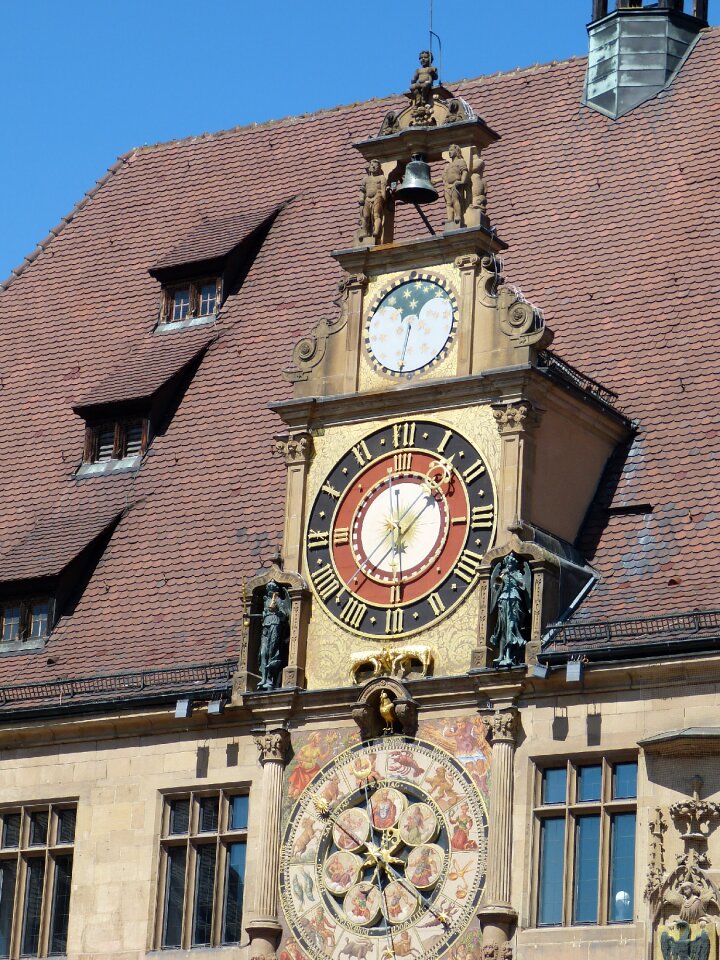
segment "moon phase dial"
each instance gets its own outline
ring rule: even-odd
[[[326,766],[305,790],[289,818],[283,848],[280,887],[286,917],[295,937],[312,960],[348,957],[357,960],[383,960],[391,955],[426,960],[440,956],[459,936],[474,916],[484,883],[487,819],[484,804],[472,780],[456,759],[429,743],[398,736],[356,745]]]
[[[496,521],[494,486],[483,455],[462,434],[434,421],[410,420],[389,425],[373,432],[350,449],[327,476],[312,506],[306,539],[307,564],[316,598],[331,616],[352,632],[378,639],[407,636],[445,618],[476,584],[482,556],[493,542]]]

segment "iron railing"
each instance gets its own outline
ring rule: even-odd
[[[683,635],[684,639],[708,630],[720,630],[720,611],[713,610],[655,617],[598,622],[550,624],[546,631],[546,646],[612,644],[613,642],[670,635]]]
[[[549,350],[543,350],[538,353],[538,365],[568,381],[586,393],[617,409],[618,394],[583,373]]]

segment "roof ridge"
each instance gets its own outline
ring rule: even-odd
[[[119,156],[114,164],[108,168],[104,175],[98,179],[91,189],[86,192],[75,204],[69,213],[60,220],[23,260],[19,266],[11,270],[7,279],[0,283],[0,296],[4,293],[47,248],[51,242],[100,191],[115,175],[118,171],[127,165],[134,154],[138,152],[138,148],[133,148]]]
[[[297,114],[290,114],[280,118],[272,118],[265,121],[237,125],[215,131],[208,131],[198,134],[138,146],[134,149],[138,152],[150,151],[167,147],[187,144],[241,132],[286,125],[368,105],[398,99],[404,96],[404,92],[396,92],[380,97],[373,97],[363,100],[358,100]],[[495,73],[463,78],[451,81],[442,81],[443,85],[449,87],[494,80],[500,77],[508,77],[561,66],[578,61],[587,60],[587,54],[571,56],[563,59],[531,64],[524,67],[517,67]]]

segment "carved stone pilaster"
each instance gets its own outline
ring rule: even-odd
[[[274,450],[283,457],[288,467],[297,464],[308,464],[312,458],[314,449],[312,434],[305,432],[300,432],[275,438],[274,445]]]
[[[263,841],[259,846],[259,856],[256,869],[256,892],[255,915],[246,928],[250,938],[249,953],[250,960],[258,960],[273,957],[278,946],[282,930],[278,917],[278,888],[277,881],[281,851],[281,816],[283,773],[290,746],[290,733],[282,728],[262,732],[254,736],[263,768],[262,785]]]
[[[519,730],[519,716],[515,709],[496,713],[483,719],[487,733],[492,745],[490,806],[492,813],[489,830],[486,884],[480,915],[484,945],[497,945],[500,954],[511,935],[517,915],[510,902],[511,887],[512,837],[512,821],[514,790],[514,779],[513,772],[516,737]]]
[[[279,729],[264,734],[255,736],[254,740],[258,749],[260,762],[263,766],[267,763],[278,763],[284,765],[286,761],[290,743],[290,733],[285,729]]]
[[[492,411],[502,443],[499,487],[503,493],[499,505],[498,542],[503,542],[505,532],[510,533],[517,524],[518,518],[526,516],[525,505],[531,498],[533,483],[538,483],[534,473],[535,447],[535,427],[539,422],[539,412],[529,401],[521,399],[514,402],[492,405]]]

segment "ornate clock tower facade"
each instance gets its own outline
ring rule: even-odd
[[[466,944],[490,957],[511,956],[515,918],[510,889],[512,766],[522,678],[537,659],[542,631],[579,601],[594,575],[572,545],[611,452],[628,436],[629,425],[598,386],[549,352],[552,335],[541,313],[505,282],[501,255],[506,245],[495,233],[487,212],[483,154],[500,137],[442,85],[424,53],[404,110],[386,115],[378,135],[354,145],[368,164],[359,192],[360,224],[351,247],[332,254],[343,269],[334,316],[322,320],[296,347],[286,376],[294,385],[294,398],[272,406],[288,428],[275,442],[288,467],[282,558],[246,586],[247,628],[236,693],[272,729],[290,730],[293,754],[283,753],[284,781],[274,772],[264,800],[274,825],[261,868],[268,891],[265,913],[250,926],[254,957],[284,950],[287,958],[434,958]],[[432,176],[441,176],[447,219],[437,232],[420,207],[439,199]]]

